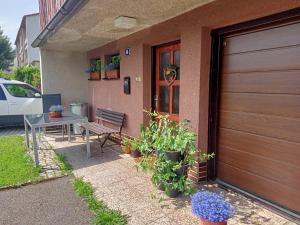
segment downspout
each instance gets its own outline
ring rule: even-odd
[[[39,47],[52,35],[53,35],[58,28],[69,19],[84,5],[89,1],[87,0],[66,0],[62,7],[59,10],[38,36],[33,42],[31,45],[33,47]]]

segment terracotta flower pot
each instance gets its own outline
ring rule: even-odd
[[[131,150],[130,146],[121,146],[124,153],[127,154],[131,154]]]
[[[134,158],[137,158],[141,156],[141,153],[140,152],[136,150],[132,150],[131,152],[131,156]]]
[[[106,71],[106,78],[111,79],[116,79],[120,78],[120,70],[116,69],[117,70]]]
[[[212,222],[204,219],[200,219],[200,223],[198,224],[203,225],[227,225],[227,221],[225,222]]]
[[[62,117],[62,112],[48,112],[49,119],[50,118],[58,118]]]
[[[101,79],[101,75],[100,72],[91,72],[90,75],[90,79],[93,80],[100,80]]]

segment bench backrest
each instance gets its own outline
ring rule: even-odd
[[[125,116],[125,114],[123,113],[113,111],[105,109],[99,108],[96,111],[96,119],[101,120],[105,122],[107,122],[118,127],[121,133],[122,126],[123,127]]]

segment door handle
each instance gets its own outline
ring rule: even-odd
[[[158,105],[158,95],[155,95],[154,98],[154,102],[155,108],[157,111]]]
[[[10,105],[17,105],[17,102],[9,102]]]

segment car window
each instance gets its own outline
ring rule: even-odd
[[[0,100],[6,100],[6,97],[4,92],[1,86],[0,87]]]
[[[24,84],[4,84],[5,87],[10,94],[15,97],[22,97],[33,98],[37,97],[34,95],[37,93],[39,93],[39,91],[33,88],[28,85]]]

